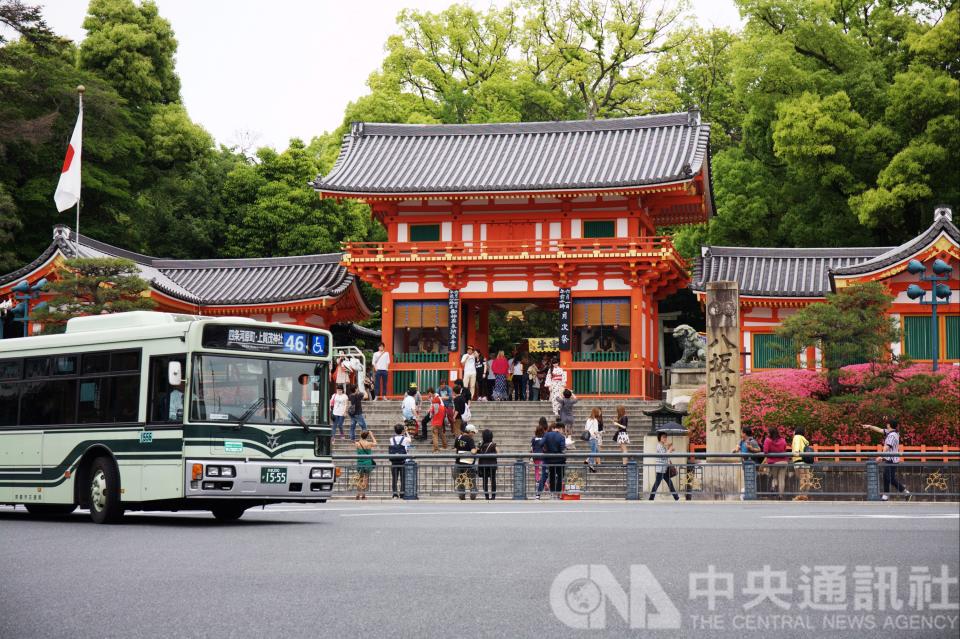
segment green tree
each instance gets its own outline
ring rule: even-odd
[[[83,68],[97,72],[109,81],[133,105],[180,102],[180,81],[175,72],[174,57],[178,46],[170,23],[160,16],[156,4],[150,0],[145,0],[138,5],[132,0],[91,0],[83,27],[88,33],[80,48],[80,61]]]
[[[890,356],[890,344],[900,338],[894,321],[888,314],[893,298],[882,284],[873,282],[841,288],[837,293],[828,295],[825,302],[812,304],[785,319],[776,332],[778,336],[787,339],[798,348],[815,347],[821,349],[823,366],[827,371],[828,382],[832,395],[840,394],[840,367],[859,362],[879,362]],[[794,357],[796,353],[790,353],[786,356]]]
[[[49,283],[46,290],[54,295],[47,306],[34,314],[34,321],[41,322],[46,333],[64,332],[66,321],[73,317],[140,310],[151,310],[156,304],[143,294],[149,289],[148,283],[141,279],[137,267],[132,261],[113,258],[73,258],[65,261],[59,278]]]

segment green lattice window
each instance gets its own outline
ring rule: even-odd
[[[931,316],[906,316],[902,318],[904,354],[915,360],[928,360],[932,359],[933,350],[932,345],[932,331]]]
[[[615,221],[611,220],[587,220],[583,222],[583,238],[610,238],[615,237]]]
[[[421,225],[410,225],[410,242],[419,242],[440,241],[440,224],[423,224]]]
[[[797,368],[797,357],[792,358],[792,363],[786,361],[790,354],[796,352],[791,341],[773,334],[754,334],[753,338],[752,357],[752,365],[753,369],[772,368]]]
[[[960,360],[960,316],[945,316],[946,346],[946,359],[956,360]]]
[[[630,394],[630,371],[626,369],[603,369],[599,370],[573,370],[573,392],[579,395],[602,394]]]

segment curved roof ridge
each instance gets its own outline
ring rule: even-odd
[[[960,246],[960,229],[954,224],[948,215],[944,215],[935,219],[933,223],[923,233],[903,244],[888,249],[884,252],[866,261],[856,264],[836,268],[831,270],[831,275],[848,276],[862,274],[877,270],[881,270],[902,261],[915,254],[932,244],[942,235],[948,236]]]
[[[689,124],[689,112],[677,112],[672,113],[605,119],[583,120],[564,120],[461,124],[413,124],[401,123],[353,122],[349,136],[360,137],[377,135],[392,136],[474,135],[543,134],[588,131],[614,131],[669,126],[680,126]]]

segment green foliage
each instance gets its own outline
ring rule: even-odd
[[[45,333],[63,332],[66,321],[73,317],[140,310],[151,310],[155,304],[150,298],[143,296],[149,287],[148,283],[139,277],[139,271],[133,261],[111,258],[77,258],[66,260],[60,278],[49,283],[46,292],[54,294],[46,308],[36,312],[33,319],[43,324]]]
[[[97,72],[111,83],[121,95],[134,105],[179,102],[180,80],[175,72],[174,57],[177,45],[170,23],[160,16],[156,4],[150,0],[145,0],[139,5],[132,0],[91,0],[83,27],[88,33],[80,48],[80,61],[83,68]]]
[[[828,295],[825,302],[812,304],[785,319],[776,332],[778,336],[792,341],[799,348],[814,347],[821,348],[824,367],[827,371],[829,385],[832,395],[840,392],[840,368],[849,364],[863,362],[877,363],[889,356],[889,344],[900,338],[894,320],[887,315],[893,298],[881,283],[872,282],[843,288],[837,293]]]

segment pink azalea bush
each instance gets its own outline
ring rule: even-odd
[[[842,446],[879,443],[879,436],[860,427],[864,423],[879,425],[885,415],[899,418],[902,441],[905,445],[960,446],[960,367],[944,366],[935,375],[928,364],[908,366],[863,364],[845,367],[841,372],[842,395],[830,397],[825,373],[799,369],[779,369],[755,373],[742,378],[741,412],[743,425],[764,430],[775,425],[789,441],[797,425],[805,427],[809,439],[815,444]],[[705,443],[705,388],[701,387],[692,397],[687,425],[691,434],[691,443]]]

